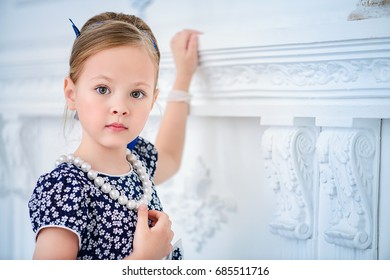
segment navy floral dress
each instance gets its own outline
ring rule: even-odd
[[[93,181],[88,178],[87,174],[73,164],[63,163],[49,173],[43,175],[39,178],[28,205],[33,229],[36,234],[45,227],[58,227],[65,228],[75,233],[79,240],[79,246],[78,259],[122,259],[132,254],[132,247],[137,218],[136,211],[130,210],[113,200],[94,185]],[[136,173],[132,171],[126,174],[115,176],[100,173],[99,175],[115,187],[121,193],[125,194],[129,198],[139,200],[142,196],[142,185]],[[155,171],[157,159],[157,151],[152,144],[140,137],[132,152],[138,156],[145,166],[152,182]],[[162,211],[162,206],[153,185],[153,192],[151,201],[148,208]],[[181,259],[180,249],[176,248],[172,258]]]

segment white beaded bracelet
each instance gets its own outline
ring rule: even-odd
[[[191,97],[189,93],[185,91],[177,90],[172,90],[168,95],[166,100],[168,101],[166,102],[184,102],[188,104],[190,104]]]

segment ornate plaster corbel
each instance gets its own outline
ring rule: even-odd
[[[323,233],[325,240],[329,243],[345,247],[357,249],[367,249],[372,243],[374,231],[374,221],[373,223],[374,211],[373,205],[374,197],[374,162],[376,151],[376,147],[373,135],[369,130],[357,129],[330,129],[322,132],[318,140],[317,144],[320,166],[320,189],[327,194],[330,200],[330,211],[327,225]]]
[[[265,168],[269,183],[274,190],[277,198],[277,209],[274,220],[270,224],[271,232],[284,237],[303,240],[311,237],[313,230],[313,188],[314,184],[313,175],[313,168],[316,138],[316,133],[308,128],[290,127],[271,127],[264,133],[262,143]]]

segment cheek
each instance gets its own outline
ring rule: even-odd
[[[98,102],[94,102],[94,100],[90,98],[89,99],[84,97],[80,96],[76,103],[76,111],[78,112],[79,118],[81,122],[93,122],[93,119],[94,120],[98,121],[101,116],[103,115],[104,109],[100,103]]]
[[[150,105],[149,103],[147,107],[143,107],[138,113],[138,117],[136,121],[137,121],[138,125],[143,128],[148,119],[149,116],[151,111]]]
[[[142,112],[142,119],[146,122],[150,114],[152,108],[149,106],[146,108],[145,107],[143,111]]]

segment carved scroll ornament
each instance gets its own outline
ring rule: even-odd
[[[277,209],[274,220],[270,224],[271,232],[287,238],[300,239],[307,239],[312,236],[313,228],[313,167],[315,148],[315,135],[314,131],[304,128],[293,127],[291,128],[269,128],[264,134],[262,142],[265,168],[269,183],[274,190],[277,197]]]
[[[323,232],[325,240],[329,243],[351,248],[360,249],[366,249],[371,245],[373,237],[373,179],[374,175],[373,167],[373,163],[376,151],[375,143],[371,134],[368,130],[346,129],[330,129],[321,133],[317,145],[320,163],[320,185],[321,191],[325,191],[330,198],[331,214],[329,221],[330,226]]]

